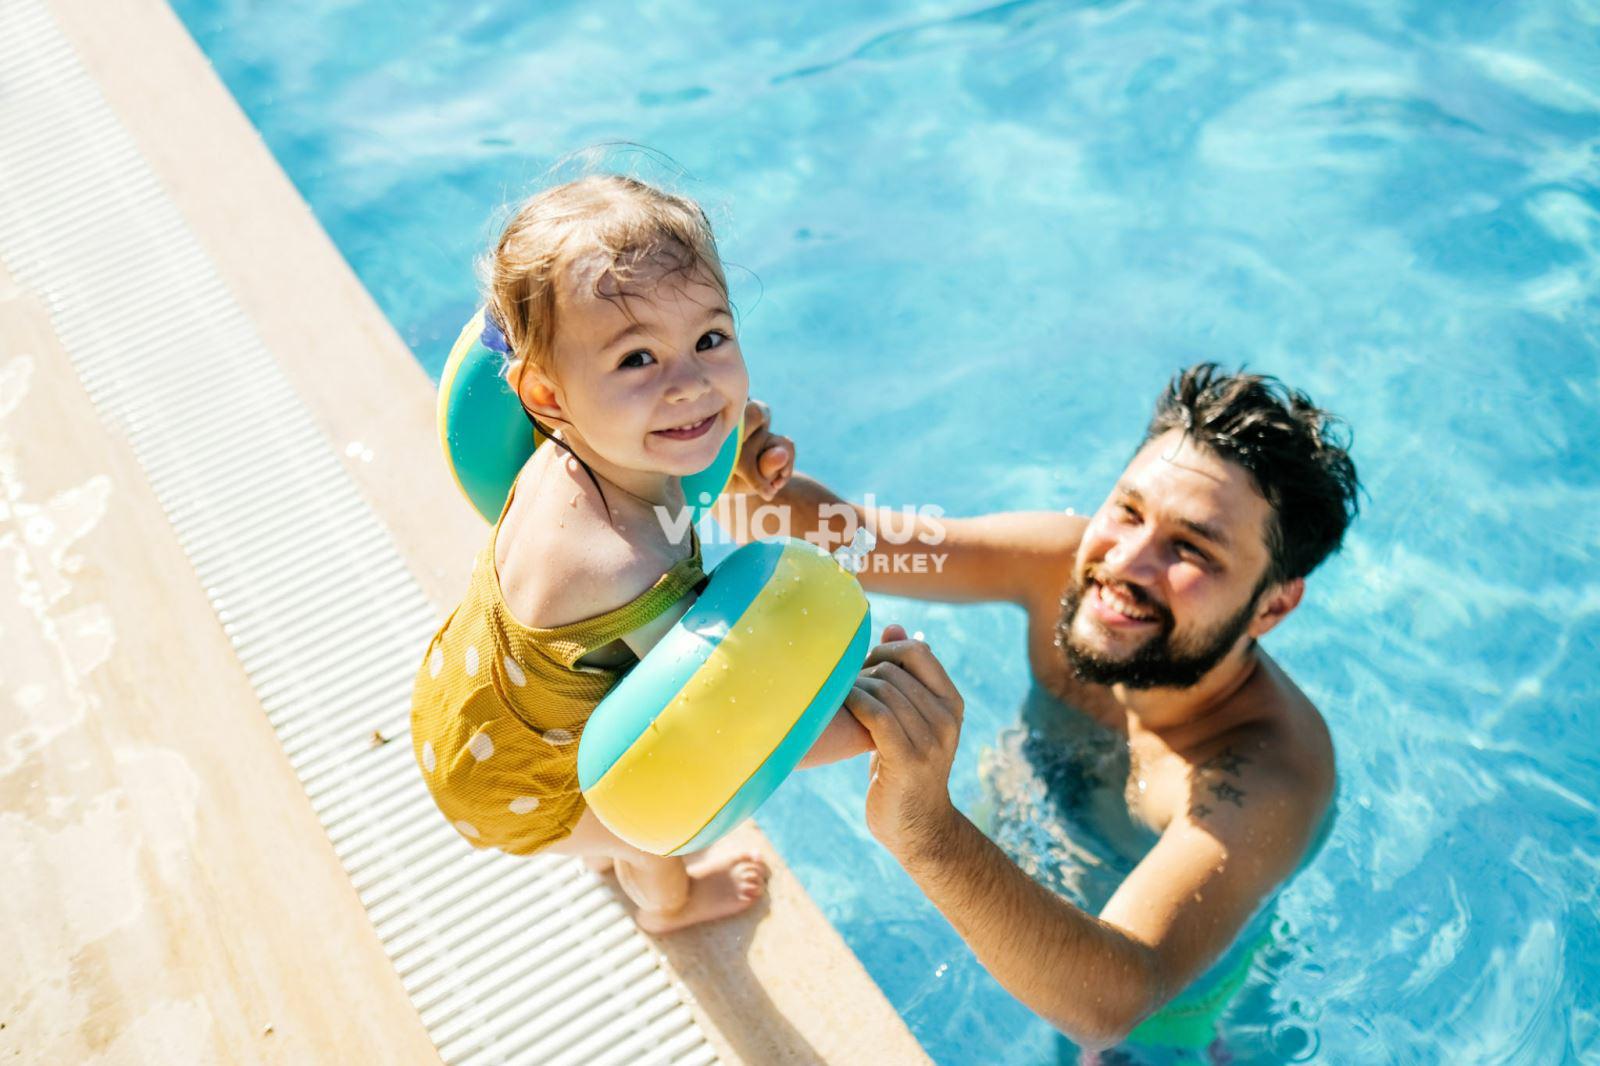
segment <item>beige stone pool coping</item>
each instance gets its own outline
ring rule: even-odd
[[[437,1062],[433,1049],[124,437],[97,422],[39,298],[0,270],[0,363],[23,353],[31,360],[30,399],[0,425],[35,500],[104,475],[114,487],[103,519],[73,546],[83,563],[62,606],[105,609],[119,637],[109,659],[79,681],[79,719],[16,772],[0,777],[0,827],[33,835],[29,855],[48,857],[16,872],[0,914],[21,951],[0,956],[0,1058],[8,1061]],[[160,0],[52,0],[51,10],[82,61],[395,542],[420,586],[442,613],[459,595],[486,527],[459,498],[436,453],[432,385],[328,238],[173,13]],[[771,903],[752,916],[668,938],[661,950],[718,1053],[728,1063],[920,1063],[928,1060],[899,1017],[757,830],[745,829],[775,859]],[[80,943],[61,936],[112,887],[92,839],[45,841],[68,810],[89,809],[101,796],[100,826],[150,841],[116,903],[144,908],[111,936]],[[26,638],[0,640],[0,678],[24,675],[31,661],[69,655],[56,625],[0,597],[0,629]],[[197,776],[169,782],[144,750],[177,750]],[[348,442],[361,442],[372,459],[345,456]]]

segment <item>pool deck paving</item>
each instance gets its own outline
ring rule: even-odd
[[[0,954],[0,1062],[160,1062],[407,1063],[439,1059],[127,439],[99,420],[47,311],[46,294],[29,291],[0,265],[0,843],[10,866],[0,907],[12,951]],[[156,0],[53,0],[48,9],[403,556],[410,572],[441,617],[457,599],[488,529],[460,498],[436,451],[432,383],[350,270],[170,9]],[[928,1060],[908,1030],[757,828],[740,830],[774,862],[770,901],[750,915],[657,941],[663,962],[724,1063],[916,1063]]]

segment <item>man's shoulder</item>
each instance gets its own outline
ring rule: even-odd
[[[1059,600],[1071,575],[1089,519],[1070,511],[1056,512],[1023,512],[991,516],[993,536],[1013,564],[1033,578],[1024,585],[1025,594],[1022,603],[1031,616],[1042,610],[1052,623],[1059,608]]]
[[[1330,733],[1320,712],[1278,668],[1268,662],[1265,683],[1257,691],[1240,694],[1250,702],[1244,721],[1195,753],[1191,781],[1190,818],[1216,829],[1242,828],[1253,834],[1265,826],[1308,843],[1331,801],[1336,783],[1335,755]]]
[[[1259,696],[1268,712],[1261,720],[1273,758],[1267,767],[1287,785],[1298,785],[1302,792],[1313,785],[1331,793],[1335,771],[1335,756],[1331,733],[1321,712],[1284,671],[1266,654],[1262,652],[1263,693]]]

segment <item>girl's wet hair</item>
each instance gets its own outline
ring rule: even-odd
[[[480,264],[487,314],[505,340],[506,371],[520,362],[551,375],[557,320],[557,286],[580,265],[599,261],[605,268],[592,272],[597,294],[608,277],[615,283],[611,290],[626,305],[626,286],[631,276],[645,267],[709,281],[728,300],[727,284],[709,219],[697,203],[628,176],[595,174],[548,188],[525,200],[510,217],[490,254]],[[599,479],[583,460],[524,405],[524,411],[537,430],[579,462],[599,490],[603,504],[610,510]]]
[[[523,360],[549,374],[558,322],[556,315],[557,286],[580,265],[600,261],[606,268],[593,272],[596,287],[609,276],[619,291],[639,268],[665,269],[709,281],[727,298],[727,285],[710,222],[698,203],[630,177],[618,175],[593,175],[548,188],[524,201],[514,212],[482,267],[486,306],[509,344],[508,364]]]

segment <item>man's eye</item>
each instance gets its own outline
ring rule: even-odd
[[[1180,541],[1175,544],[1180,553],[1197,562],[1206,565],[1210,565],[1210,558],[1196,546],[1188,542]]]
[[[619,368],[635,368],[647,366],[656,361],[653,355],[645,350],[636,350],[625,355],[619,364]]]
[[[719,346],[729,339],[727,334],[719,330],[711,330],[702,335],[699,339],[696,346],[696,351],[705,351]]]

